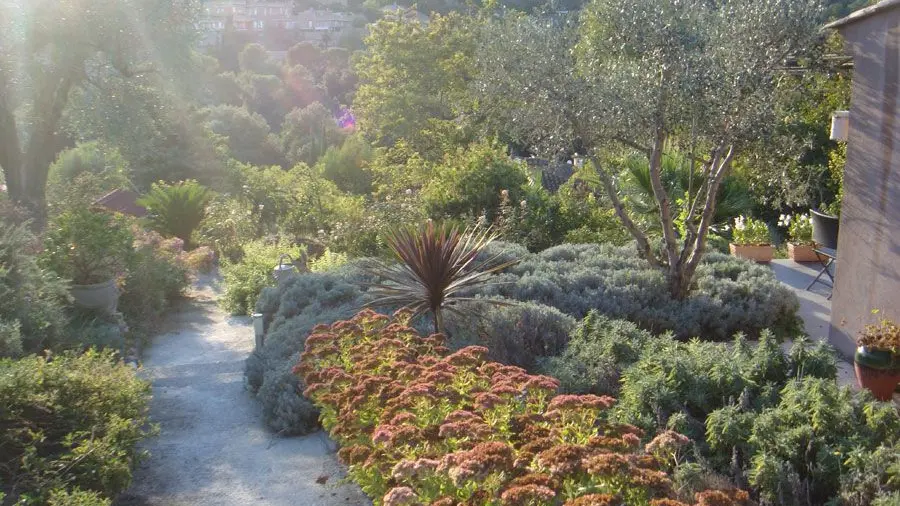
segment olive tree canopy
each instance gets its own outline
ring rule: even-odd
[[[822,7],[814,0],[592,0],[579,17],[507,15],[492,19],[482,32],[477,53],[478,76],[477,90],[487,113],[518,141],[546,155],[557,156],[577,147],[586,149],[617,215],[636,240],[640,254],[652,264],[666,270],[673,297],[687,297],[693,275],[704,253],[706,238],[714,217],[718,191],[737,153],[773,132],[779,121],[774,104],[777,86],[787,62],[799,56],[819,35]],[[662,230],[663,246],[659,252],[632,218],[627,203],[620,197],[615,159],[606,155],[625,150],[646,157]],[[663,183],[663,158],[671,148],[688,152],[702,184],[685,195],[669,195]]]

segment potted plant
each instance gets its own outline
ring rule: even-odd
[[[109,214],[83,209],[64,213],[54,220],[47,234],[43,256],[45,266],[72,281],[71,292],[76,304],[83,307],[112,313],[116,311],[118,296],[117,278],[123,277],[127,261],[133,250],[133,235],[122,219]]]
[[[779,219],[778,226],[788,227],[788,241],[787,246],[789,258],[798,263],[805,262],[817,262],[818,258],[814,250],[815,244],[813,237],[812,220],[808,214],[802,214],[786,215],[782,214]]]
[[[857,343],[858,347],[854,356],[854,366],[858,382],[861,387],[869,389],[877,399],[884,401],[890,400],[896,387],[900,382],[900,326],[889,320],[883,320],[877,324],[867,325],[861,333]]]
[[[768,227],[763,221],[741,216],[734,219],[734,227],[732,241],[729,246],[731,254],[734,256],[763,263],[771,261],[773,257],[773,248],[770,241]]]

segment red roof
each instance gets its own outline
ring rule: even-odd
[[[96,200],[93,205],[109,210],[137,217],[143,217],[148,214],[145,208],[135,202],[140,197],[134,191],[117,189]]]

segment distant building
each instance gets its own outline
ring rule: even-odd
[[[302,41],[310,41],[322,43],[335,40],[343,31],[351,27],[353,16],[349,13],[330,10],[307,9],[303,11],[295,11],[293,0],[207,0],[203,4],[198,27],[203,34],[200,43],[204,48],[222,43],[225,32],[230,31],[245,35],[246,39],[264,43],[269,48],[275,50],[285,50],[295,43]],[[346,6],[345,0],[335,0],[325,3],[339,9]]]

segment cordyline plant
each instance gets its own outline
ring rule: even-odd
[[[813,46],[819,31],[822,10],[818,0],[682,0],[591,0],[577,16],[548,16],[498,15],[485,22],[477,55],[479,77],[475,84],[488,117],[521,144],[552,157],[586,148],[601,186],[620,220],[636,241],[640,256],[666,273],[671,295],[679,300],[688,296],[706,246],[706,239],[715,218],[721,188],[737,155],[773,135],[780,120],[776,93],[787,76],[785,68]],[[628,156],[640,156],[649,164],[649,180],[663,242],[662,251],[633,217],[634,210],[622,194],[621,173]],[[683,195],[673,195],[665,186],[664,163],[668,145],[688,154],[690,181],[700,181]]]
[[[560,383],[552,377],[529,375],[523,369],[485,360],[488,349],[474,345],[450,353],[441,334],[424,337],[408,326],[409,314],[399,314],[392,318],[365,310],[351,320],[314,328],[294,370],[308,386],[304,393],[320,408],[322,425],[342,447],[338,455],[348,467],[348,475],[380,506],[748,506],[748,493],[737,489],[702,491],[689,503],[680,501],[670,476],[672,460],[691,444],[686,437],[667,430],[642,446],[643,431],[635,426],[610,422],[609,411],[616,401],[609,396],[581,395],[555,395]]]
[[[500,301],[468,297],[461,294],[487,284],[493,274],[516,263],[517,259],[499,263],[497,254],[479,262],[478,257],[497,236],[490,228],[460,230],[458,226],[442,224],[438,225],[431,221],[417,227],[402,227],[388,232],[385,239],[390,249],[399,261],[398,264],[387,265],[380,263],[371,267],[372,273],[386,281],[372,286],[372,293],[379,297],[371,306],[398,306],[412,313],[414,318],[429,311],[434,319],[435,332],[444,333],[443,311],[456,311],[455,305],[465,301],[476,301],[502,305]]]

